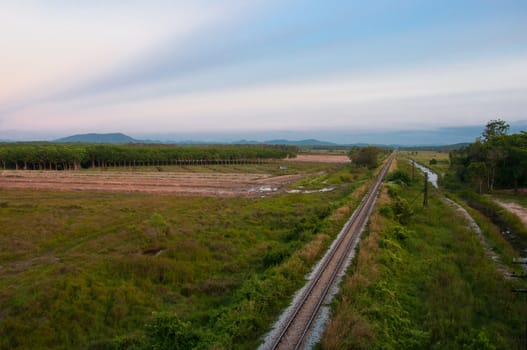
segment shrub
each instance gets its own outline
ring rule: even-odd
[[[394,214],[392,206],[386,205],[379,207],[379,213],[383,216],[387,218],[393,218]]]
[[[392,232],[395,237],[396,238],[401,241],[406,239],[409,235],[410,232],[409,231],[406,227],[397,225],[399,226],[394,227],[392,231]]]
[[[169,314],[163,313],[156,316],[146,327],[147,345],[147,349],[157,350],[168,349],[179,350],[177,349],[185,350],[195,348],[199,341],[199,336],[189,322],[183,322],[174,314]]]
[[[395,216],[399,222],[400,223],[404,225],[408,224],[413,214],[413,211],[406,199],[398,198],[397,198],[392,205],[393,211],[395,215]]]
[[[399,183],[403,183],[407,185],[409,185],[412,181],[408,173],[402,170],[398,169],[388,175],[387,180],[393,182]]]

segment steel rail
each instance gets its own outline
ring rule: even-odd
[[[389,168],[394,157],[394,154],[392,154],[378,175],[375,181],[363,198],[359,205],[343,228],[344,234],[341,235],[333,245],[328,255],[324,259],[316,274],[311,280],[299,301],[292,311],[282,330],[271,346],[272,350],[278,349],[299,313],[304,306],[323,275],[327,273],[328,265],[333,261],[343,242],[348,239],[345,249],[337,259],[336,265],[331,273],[330,277],[310,314],[309,319],[300,333],[300,337],[296,341],[294,349],[297,350],[302,346],[303,342],[319,312],[320,308],[324,302],[330,289],[334,286],[335,279],[340,272],[344,263],[348,256],[350,249],[360,236],[359,234],[362,230],[373,209],[380,186]],[[356,230],[352,232],[353,225]]]

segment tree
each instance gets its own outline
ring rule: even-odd
[[[490,141],[496,137],[496,136],[507,135],[510,127],[508,123],[498,118],[499,119],[489,121],[486,125],[486,127],[482,134],[483,140],[485,143]]]
[[[458,178],[461,182],[468,183],[472,182],[478,188],[480,193],[486,190],[493,191],[495,186],[499,188],[513,188],[517,191],[519,187],[527,184],[527,132],[516,134],[507,134],[510,125],[500,119],[490,121],[482,134],[482,138],[478,138],[474,143],[450,153],[451,167],[455,171]]]
[[[514,188],[514,192],[517,193],[520,184],[527,182],[527,133],[523,132],[520,134],[514,134],[507,137],[505,141],[505,156],[503,169],[504,177],[508,177]]]
[[[471,162],[469,165],[467,170],[469,175],[471,179],[477,186],[480,194],[482,194],[483,187],[483,183],[484,183],[486,179],[487,169],[486,164],[483,162]]]
[[[366,166],[370,169],[375,168],[377,165],[378,156],[380,153],[381,149],[377,147],[373,146],[367,146],[365,147],[355,147],[350,151],[349,156],[353,163],[359,166]]]

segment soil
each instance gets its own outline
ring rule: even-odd
[[[527,227],[527,209],[516,203],[502,201],[494,198],[494,201],[507,210],[512,213],[519,217],[525,226]]]
[[[285,185],[301,178],[306,175],[289,175],[275,176],[268,174],[217,173],[179,173],[133,172],[109,172],[55,171],[43,171],[5,170],[0,172],[0,188],[19,189],[78,191],[134,192],[164,194],[230,197],[237,196],[259,196],[265,194],[282,192]]]
[[[342,154],[338,155],[320,154],[299,154],[294,158],[290,158],[286,159],[287,161],[302,162],[309,162],[330,163],[350,163],[350,160],[348,156]]]

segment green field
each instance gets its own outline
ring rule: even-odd
[[[296,289],[304,283],[304,276],[350,214],[358,199],[353,191],[371,179],[371,171],[346,165],[303,165],[301,170],[315,174],[292,187],[316,188],[327,183],[337,185],[335,191],[309,194],[283,194],[258,198],[219,198],[164,196],[129,193],[61,192],[19,190],[0,190],[0,243],[3,248],[0,254],[0,349],[103,349],[154,348],[167,341],[185,348],[254,348]],[[325,173],[317,173],[322,167],[327,168]]]

